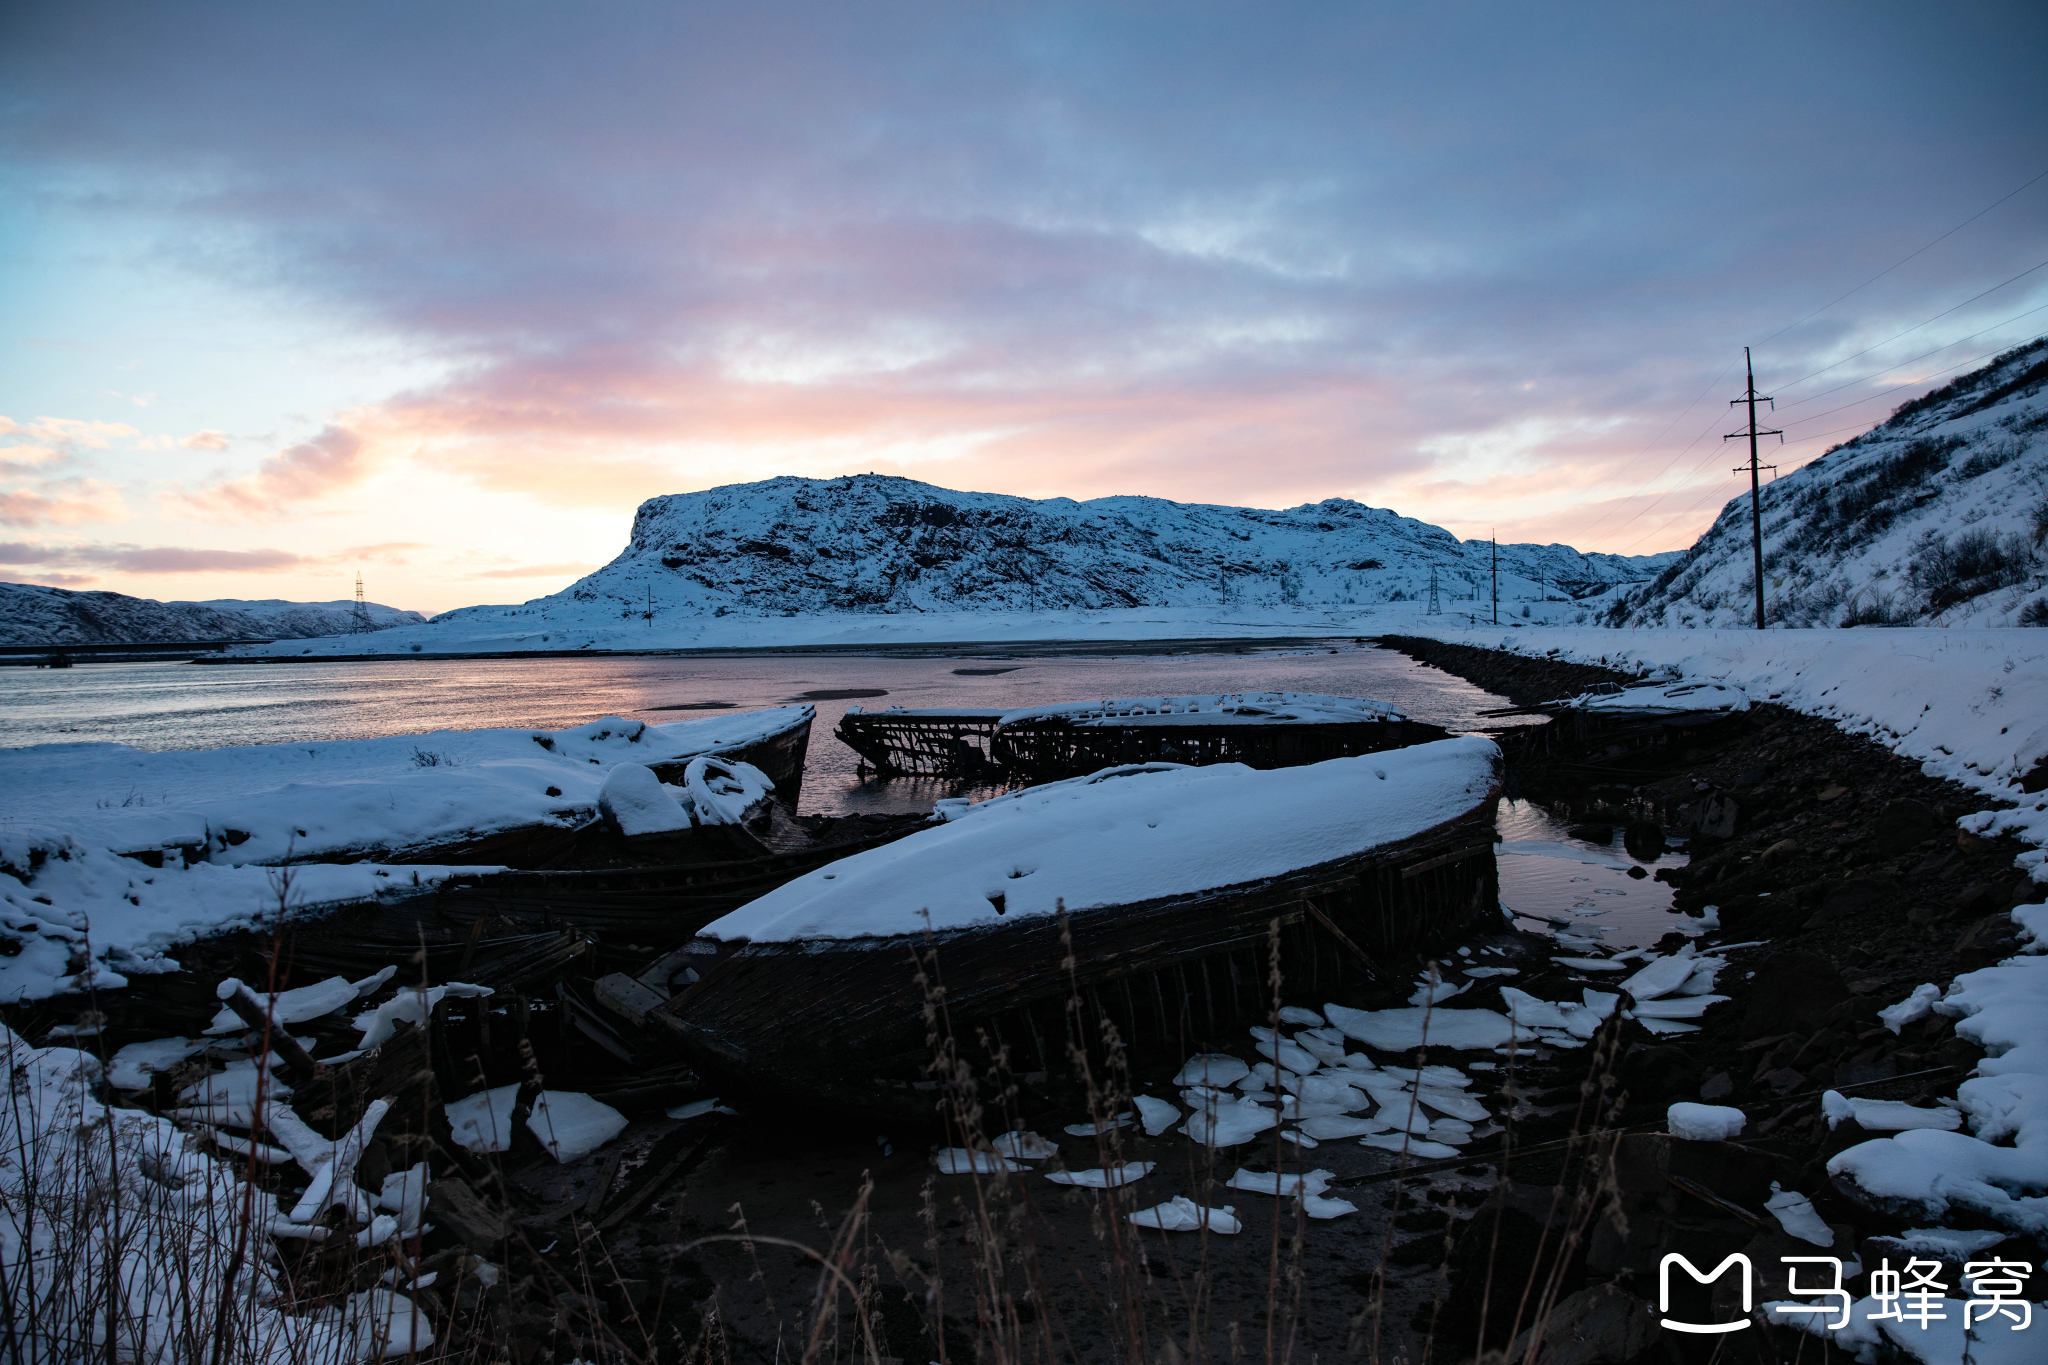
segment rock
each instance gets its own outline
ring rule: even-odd
[[[1724,1098],[1732,1094],[1735,1087],[1729,1072],[1721,1071],[1710,1077],[1700,1087],[1700,1098],[1704,1101],[1712,1101]]]
[[[1635,1043],[1626,1050],[1616,1068],[1617,1078],[1636,1102],[1651,1102],[1692,1095],[1698,1087],[1700,1070],[1683,1048],[1669,1044]]]
[[[472,1251],[490,1260],[502,1262],[501,1246],[511,1235],[511,1224],[467,1183],[457,1178],[433,1181],[427,1190],[434,1223],[448,1231]]]
[[[1759,1078],[1761,1083],[1778,1095],[1790,1094],[1807,1087],[1807,1078],[1805,1074],[1787,1065],[1768,1072]]]
[[[1766,863],[1777,861],[1798,851],[1799,847],[1798,843],[1789,837],[1775,842],[1764,850],[1762,858]]]
[[[1613,836],[1613,829],[1611,825],[1592,823],[1582,823],[1568,827],[1567,832],[1570,837],[1599,845],[1611,844]]]
[[[1967,854],[1972,854],[1987,851],[1993,847],[1992,841],[1983,838],[1966,830],[1958,830],[1956,838],[1956,846],[1958,850]]]
[[[1853,878],[1836,885],[1826,893],[1818,910],[1807,920],[1805,927],[1810,929],[1823,927],[1836,921],[1863,918],[1891,903],[1899,893],[1894,885],[1868,878]]]
[[[1954,950],[1959,958],[1959,967],[1965,971],[1987,966],[2015,953],[2019,946],[2016,927],[2009,912],[1998,912],[1979,919],[1963,931],[1956,941]]]
[[[1751,1038],[1794,1032],[1805,1034],[1820,1026],[1837,1004],[1850,997],[1837,970],[1827,961],[1812,953],[1795,951],[1774,952],[1759,965],[1745,987],[1749,1003],[1742,1026],[1744,1036]]]
[[[1936,812],[1926,804],[1915,800],[1899,798],[1887,802],[1871,825],[1870,836],[1882,847],[1888,849],[1906,848],[1943,832],[1944,823]]]
[[[1624,847],[1631,857],[1644,862],[1653,861],[1665,851],[1667,841],[1662,827],[1654,822],[1646,821],[1634,821],[1626,826],[1623,836]]]
[[[1698,832],[1711,838],[1722,839],[1732,838],[1736,832],[1739,816],[1739,805],[1731,796],[1717,792],[1706,799],[1700,811],[1697,827]]]
[[[1649,878],[1649,873],[1643,868],[1639,866],[1630,866],[1627,870],[1626,875],[1633,879],[1640,880]]]
[[[1587,1288],[1556,1303],[1542,1325],[1541,1352],[1527,1365],[1626,1365],[1649,1348],[1653,1337],[1659,1332],[1658,1318],[1650,1305],[1609,1283]],[[1518,1336],[1506,1355],[1509,1360],[1524,1361],[1538,1333],[1534,1326]]]
[[[1830,803],[1848,794],[1849,788],[1839,784],[1831,784],[1816,794],[1816,800],[1821,803]]]

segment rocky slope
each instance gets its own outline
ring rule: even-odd
[[[348,633],[354,626],[353,601],[305,603],[276,600],[155,601],[106,591],[80,592],[36,585],[0,583],[0,645],[30,646],[111,643],[191,642],[240,639],[310,638]],[[368,603],[372,624],[379,630],[425,622],[421,613]]]
[[[1992,363],[1898,409],[1889,420],[1768,486],[1762,491],[1767,618],[1782,625],[2048,625],[2048,439],[2048,336],[1998,356]],[[1609,610],[1607,624],[1637,626],[1742,626],[1753,621],[1754,571],[1749,499],[1746,494],[1728,503],[1711,529],[1646,587],[1622,594]]]
[[[1176,503],[1148,497],[1043,500],[950,490],[902,478],[867,475],[825,480],[786,477],[650,499],[638,509],[629,545],[615,560],[562,593],[515,608],[557,621],[616,622],[653,610],[661,615],[892,613],[1218,606],[1351,606],[1425,598],[1434,569],[1445,601],[1488,592],[1491,546],[1461,541],[1442,528],[1340,498],[1284,510]],[[1502,545],[1499,552],[1502,592],[1580,597],[1651,577],[1671,556],[1585,555],[1567,546]],[[438,619],[445,622],[509,609],[473,607]]]

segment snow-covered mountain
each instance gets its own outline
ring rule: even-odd
[[[1764,488],[1762,495],[1767,620],[1790,626],[1885,625],[1995,626],[2048,624],[2048,341],[2043,336],[1898,409],[1889,420]],[[1754,572],[1749,498],[1746,492],[1728,503],[1711,529],[1648,585],[1620,594],[1606,616],[1607,624],[1633,626],[1742,626],[1754,622]]]
[[[1341,498],[1279,511],[1124,496],[1081,502],[956,491],[897,477],[864,475],[825,480],[786,477],[650,499],[638,509],[629,545],[614,561],[555,596],[527,604],[530,608],[632,619],[647,611],[696,614],[892,613],[1212,606],[1352,605],[1411,600],[1426,595],[1433,567],[1444,597],[1468,598],[1490,573],[1489,544],[1460,541],[1444,529]],[[1670,558],[1585,555],[1566,546],[1502,545],[1502,576],[1578,597],[1652,575]],[[499,609],[471,607],[450,618]]]
[[[103,643],[193,642],[238,639],[309,638],[347,633],[354,628],[354,603],[350,600],[316,603],[267,600],[155,601],[107,591],[80,592],[38,585],[0,583],[0,645],[28,646]],[[423,614],[367,603],[372,623],[379,630],[425,622]]]

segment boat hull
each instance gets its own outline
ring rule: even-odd
[[[1399,957],[1499,916],[1498,884],[1492,852],[1497,786],[1461,816],[1404,840],[1256,883],[933,935],[743,944],[647,1017],[707,1072],[736,1087],[904,1116],[932,1116],[934,1082],[926,1077],[940,1033],[968,1046],[1005,1050],[1006,1065],[1018,1074],[1064,1072],[1070,1045],[1097,1046],[1096,1020],[1108,1020],[1127,1051],[1180,1055],[1267,1018],[1274,1004],[1269,974],[1276,938],[1287,996],[1329,998],[1390,973]],[[1070,1037],[1078,997],[1090,1037]]]

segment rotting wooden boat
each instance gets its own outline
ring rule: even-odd
[[[1113,765],[1164,761],[1192,765],[1239,763],[1258,769],[1287,767],[1403,747],[1446,737],[1445,729],[1414,721],[1389,704],[1366,699],[1290,692],[1115,699],[1010,709],[983,708],[849,709],[834,732],[879,776],[935,775],[974,778],[1003,777],[1037,783],[1084,775]]]
[[[1521,728],[1500,736],[1518,760],[1610,760],[1677,742],[1692,742],[1702,730],[1739,720],[1751,707],[1743,690],[1719,682],[1666,679],[1627,684],[1603,682],[1572,698],[1481,712],[1482,716],[1550,715],[1551,725]]]
[[[736,1086],[901,1113],[931,1113],[926,986],[943,986],[943,1009],[952,1037],[1006,1049],[1015,1073],[1061,1070],[1070,1038],[1069,997],[1081,996],[1087,1021],[1111,1020],[1127,1048],[1172,1051],[1265,1017],[1271,1006],[1269,935],[1277,921],[1288,993],[1335,994],[1392,969],[1393,958],[1499,914],[1492,823],[1501,785],[1500,749],[1487,738],[1468,737],[1275,771],[1154,764],[1120,767],[975,803],[943,803],[943,825],[809,873],[723,918],[636,980],[610,981],[610,996],[639,997],[629,1014],[683,1049],[697,1067]]]

